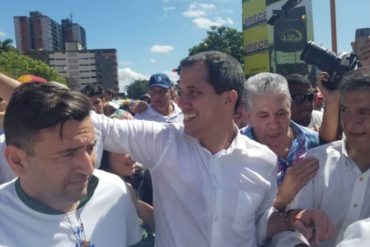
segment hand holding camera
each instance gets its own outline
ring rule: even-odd
[[[323,85],[330,90],[336,90],[339,86],[340,81],[344,74],[350,71],[355,69],[358,61],[357,56],[353,53],[342,53],[338,55],[332,51],[326,48],[316,44],[312,41],[309,41],[304,48],[301,54],[300,58],[307,63],[317,66],[320,70],[328,73],[329,77],[327,81],[322,81]]]
[[[361,28],[356,30],[356,34],[355,41],[351,43],[353,51],[355,52],[359,60],[359,63],[363,66],[370,66],[370,28]]]

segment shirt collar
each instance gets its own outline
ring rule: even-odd
[[[34,199],[27,195],[23,189],[21,187],[20,183],[20,179],[18,178],[15,182],[15,186],[16,192],[21,201],[29,207],[34,210],[43,213],[53,215],[60,214],[64,214],[64,212],[54,209]],[[83,198],[80,201],[78,208],[80,208],[84,206],[91,198],[99,182],[99,180],[96,176],[92,175],[89,180],[87,191],[87,195]]]

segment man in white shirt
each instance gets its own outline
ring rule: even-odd
[[[135,119],[150,120],[160,122],[177,122],[181,123],[183,121],[183,117],[182,113],[180,109],[175,102],[171,100],[171,89],[173,85],[167,75],[162,73],[158,73],[151,76],[149,82],[149,89],[148,91],[150,96],[151,102],[148,108],[144,112],[135,114]]]
[[[197,54],[184,59],[180,65],[179,105],[184,115],[184,125],[143,121],[122,121],[109,119],[96,114],[93,115],[93,120],[103,139],[105,149],[115,152],[128,152],[134,160],[146,165],[152,171],[156,230],[156,246],[255,246],[262,243],[279,231],[290,228],[295,223],[294,216],[299,211],[294,211],[290,215],[276,213],[271,206],[276,190],[276,155],[266,147],[240,134],[233,120],[234,113],[239,104],[244,80],[244,73],[239,63],[233,58],[221,52],[210,51]],[[303,211],[303,221],[306,226],[315,225],[320,231],[315,240],[327,239],[333,230],[323,213],[316,210]]]
[[[346,75],[342,80],[341,90],[340,121],[346,138],[308,151],[307,156],[317,158],[320,162],[320,168],[317,174],[297,195],[291,204],[292,208],[314,208],[321,209],[326,211],[338,231],[334,239],[322,242],[319,247],[328,247],[335,246],[338,242],[342,240],[344,231],[352,222],[369,217],[370,213],[370,141],[370,67],[356,70]],[[276,246],[287,246],[286,244],[298,243],[304,241],[301,237],[292,233],[283,233],[275,238],[276,242]]]
[[[63,88],[50,83],[30,83],[19,86],[15,91],[9,103],[4,121],[4,127],[6,139],[5,155],[9,164],[18,177],[0,186],[0,246],[130,246],[140,241],[142,235],[136,211],[129,192],[121,179],[115,175],[94,169],[95,156],[94,149],[96,140],[93,123],[89,115],[90,111],[90,103],[88,98],[80,93]]]

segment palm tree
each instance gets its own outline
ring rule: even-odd
[[[13,40],[11,39],[5,39],[4,41],[0,41],[0,52],[4,51],[5,52],[12,50],[12,51],[16,51],[16,49],[13,45],[12,47]]]

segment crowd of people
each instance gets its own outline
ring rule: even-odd
[[[0,246],[155,246],[246,246],[299,247],[308,246],[331,247],[367,246],[369,241],[370,215],[370,64],[368,56],[361,54],[358,68],[345,74],[338,89],[330,90],[323,85],[329,75],[322,71],[314,84],[301,74],[282,75],[268,72],[256,74],[246,80],[241,65],[233,57],[218,51],[206,51],[182,59],[179,68],[179,83],[175,86],[165,74],[157,73],[150,76],[147,94],[136,100],[117,100],[114,93],[97,85],[87,85],[77,92],[55,82],[36,82],[22,83],[0,73],[0,96],[3,103],[0,140]]]

